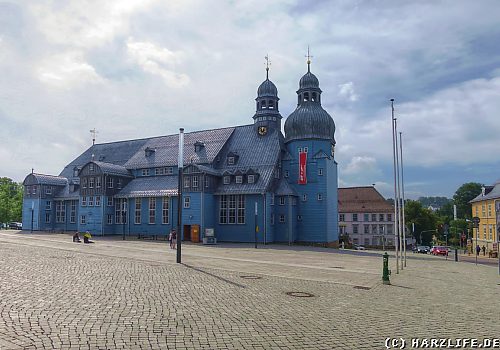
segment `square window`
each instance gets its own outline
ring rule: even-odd
[[[142,176],[149,176],[150,172],[149,173],[149,169],[142,169]]]
[[[255,176],[253,175],[248,175],[247,178],[247,180],[249,184],[253,184],[255,181]]]
[[[230,176],[224,176],[223,178],[223,182],[225,185],[230,184]]]
[[[243,176],[239,175],[238,174],[235,178],[235,182],[238,184],[241,184],[243,181]]]
[[[190,208],[190,197],[184,197],[184,203],[183,207],[187,209]]]
[[[235,163],[235,157],[231,156],[229,157],[228,158],[228,162],[227,160],[228,165],[234,165]]]
[[[280,215],[279,221],[281,222],[279,223],[285,223],[285,215]]]

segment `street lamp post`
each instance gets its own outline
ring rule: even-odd
[[[178,230],[176,238],[177,240],[176,262],[181,263],[182,225],[182,205],[183,205],[182,201],[183,169],[183,159],[184,137],[184,128],[180,128],[179,137],[178,162]]]
[[[394,234],[395,242],[394,242],[396,257],[396,273],[399,274],[399,258],[398,243],[399,245],[398,236],[399,226],[398,219],[398,197],[397,186],[396,163],[396,156],[397,152],[396,139],[397,136],[396,131],[396,120],[394,117],[394,99],[391,99],[391,112],[392,110],[391,117],[392,128],[393,150],[393,161],[394,183],[394,223],[395,221],[394,229],[395,227]]]

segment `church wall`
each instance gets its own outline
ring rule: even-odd
[[[40,198],[24,198],[23,202],[22,213],[22,220],[23,230],[40,230],[40,222],[39,218],[40,214]],[[33,226],[32,223],[32,208],[33,210]]]
[[[338,228],[338,176],[337,163],[333,160],[327,160],[326,163],[326,180],[328,185],[327,188],[327,213],[326,211],[327,219],[327,238],[328,242],[338,242],[339,237]]]

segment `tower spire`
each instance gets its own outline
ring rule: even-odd
[[[271,64],[269,57],[269,54],[266,54],[265,58],[266,62],[266,79],[269,79],[269,67]]]
[[[307,55],[305,57],[307,58],[308,72],[310,72],[310,68],[311,58],[314,57],[310,55],[310,49],[308,44]]]

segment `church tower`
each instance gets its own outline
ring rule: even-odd
[[[284,173],[289,183],[295,190],[299,196],[297,223],[297,241],[332,243],[338,242],[338,187],[337,164],[334,159],[335,133],[335,123],[331,116],[321,106],[321,95],[322,91],[319,86],[319,80],[310,70],[310,57],[308,53],[307,72],[300,80],[297,92],[298,103],[296,108],[287,118],[284,126],[285,134],[285,142],[288,153],[283,162]]]
[[[254,120],[255,130],[259,135],[264,136],[275,131],[281,131],[281,121],[282,117],[279,112],[278,105],[278,101],[279,101],[277,88],[273,82],[269,80],[269,59],[266,55],[266,79],[258,88],[256,102],[256,112],[253,117]]]

